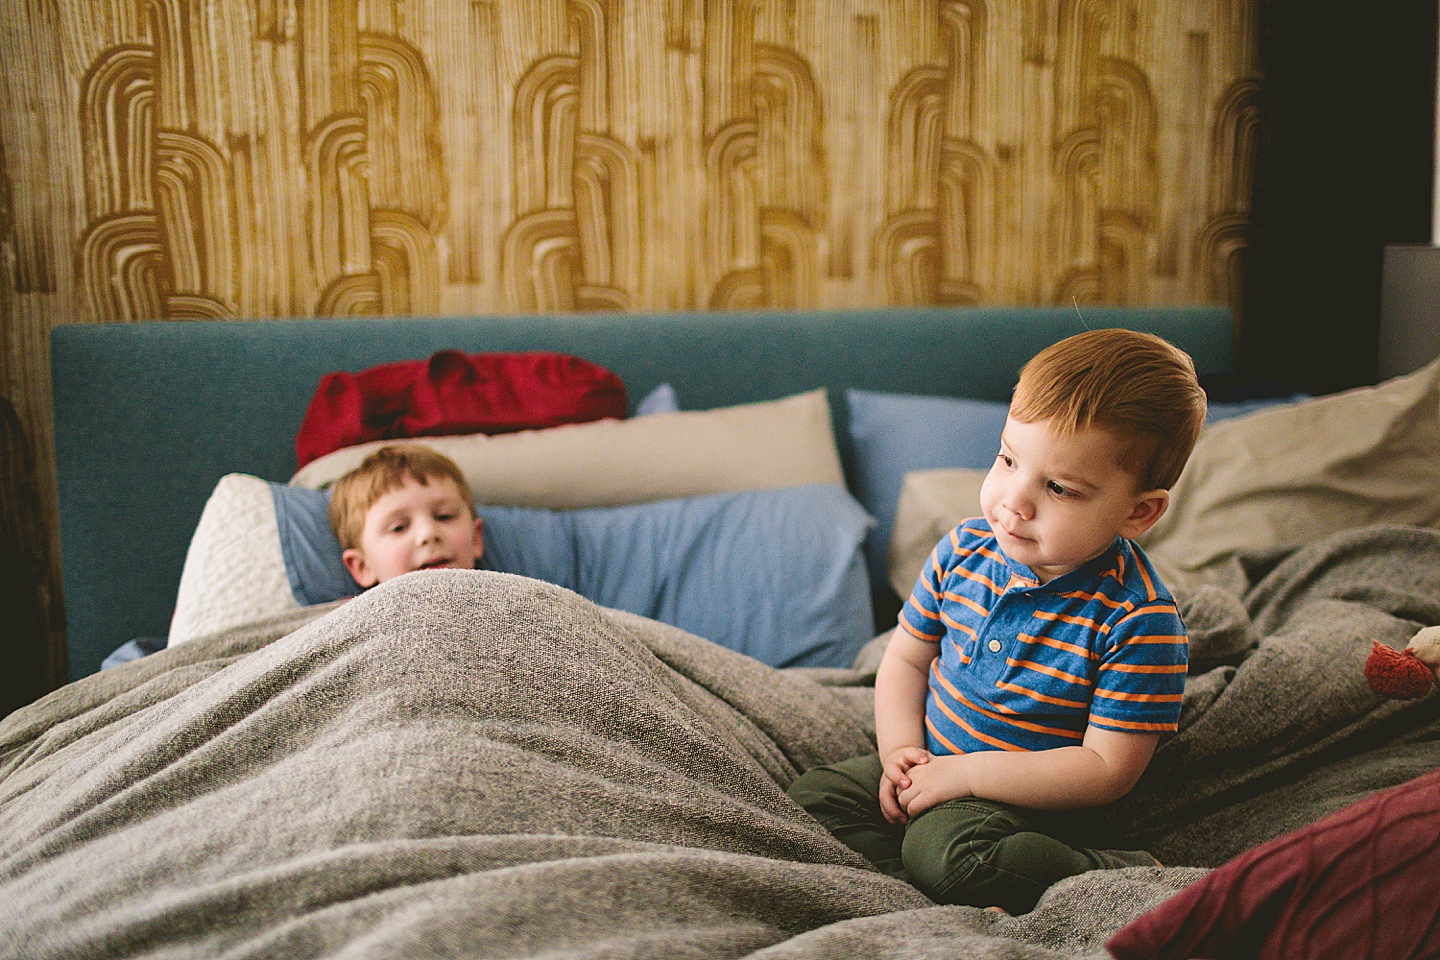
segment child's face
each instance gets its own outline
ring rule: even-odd
[[[1031,568],[1043,583],[1070,572],[1107,550],[1117,535],[1132,539],[1147,529],[1165,512],[1169,498],[1166,490],[1138,491],[1135,476],[1120,466],[1121,445],[1110,432],[1092,427],[1064,437],[1052,431],[1047,421],[1025,423],[1007,418],[998,456],[982,486],[981,507],[1003,550],[1010,558]]]
[[[473,569],[476,560],[482,553],[482,523],[453,481],[445,478],[432,478],[425,485],[408,476],[400,486],[382,495],[367,511],[359,548],[344,551],[343,558],[347,568],[360,586],[369,587],[414,570],[448,568]]]

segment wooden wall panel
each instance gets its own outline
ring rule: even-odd
[[[1254,0],[470,0],[24,0],[0,17],[0,160],[3,164],[3,386],[37,444],[46,510],[55,515],[45,339],[55,323],[296,316],[950,304],[1241,302],[1259,87]]]

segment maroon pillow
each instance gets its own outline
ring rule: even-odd
[[[1355,956],[1379,960],[1440,956],[1440,774],[1438,770],[1369,797],[1308,826],[1276,838],[1233,859],[1118,931],[1105,946],[1118,959],[1252,957],[1336,960]]]
[[[626,389],[617,374],[580,357],[546,352],[468,354],[445,349],[424,360],[403,361],[372,367],[359,373],[337,372],[323,376],[306,413],[295,442],[300,467],[336,449],[375,440],[474,433],[502,433],[626,416]]]

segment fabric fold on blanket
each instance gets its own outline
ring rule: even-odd
[[[823,688],[652,622],[604,610],[562,589],[503,574],[445,570],[402,577],[239,659],[182,663],[69,718],[25,746],[10,737],[0,801],[0,945],[23,956],[122,955],[138,944],[181,943],[187,951],[307,955],[305,944],[364,942],[382,956],[436,928],[497,943],[528,915],[535,949],[669,937],[725,955],[733,939],[748,951],[817,925],[929,904],[916,890],[880,875],[814,824],[782,792],[800,763],[822,762],[869,748],[862,728]]]
[[[1112,809],[1121,841],[1150,849],[1171,867],[1097,871],[1060,882],[1023,918],[939,906],[859,860],[783,794],[799,771],[874,750],[867,672],[777,671],[676,629],[603,608],[542,582],[476,570],[408,574],[335,608],[308,610],[189,643],[70,685],[0,722],[0,957],[183,955],[200,957],[615,956],[814,958],[841,956],[1100,960],[1107,936],[1231,855],[1440,764],[1440,693],[1406,704],[1370,693],[1360,668],[1374,638],[1400,648],[1419,627],[1440,622],[1440,532],[1372,527],[1243,567],[1259,578],[1231,593],[1196,590],[1187,604],[1202,672],[1190,678],[1180,732],[1164,741],[1137,788]]]
[[[1163,742],[1137,788],[1117,805],[1117,821],[1126,826],[1121,840],[1148,848],[1164,862],[1213,866],[1286,831],[1308,824],[1375,791],[1407,781],[1440,765],[1440,695],[1409,702],[1386,700],[1369,689],[1362,668],[1374,639],[1401,649],[1420,628],[1440,622],[1440,531],[1406,527],[1373,527],[1350,531],[1297,550],[1282,559],[1238,563],[1261,577],[1226,600],[1199,590],[1181,608],[1188,624],[1198,610],[1203,628],[1195,641],[1200,661],[1220,664],[1189,681],[1180,731]]]

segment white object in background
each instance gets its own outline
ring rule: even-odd
[[[1440,355],[1440,248],[1432,245],[1396,245],[1384,247],[1377,373],[1380,381],[1417,370]]]

